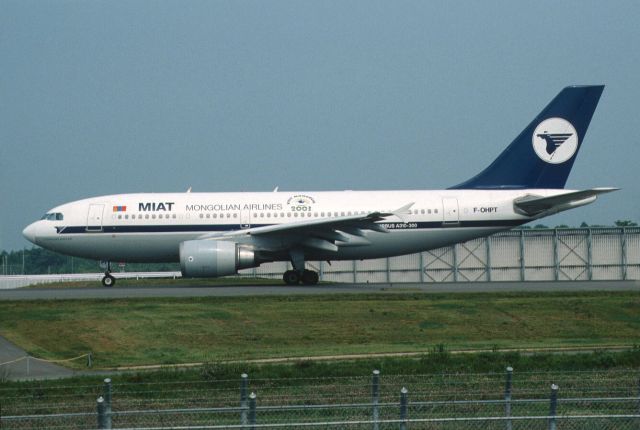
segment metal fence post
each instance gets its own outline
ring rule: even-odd
[[[357,264],[356,260],[353,260],[352,271],[352,279],[353,283],[357,283]]]
[[[557,401],[558,389],[559,387],[555,384],[551,384],[551,394],[550,405],[548,429],[551,430],[556,430],[557,426],[555,417],[557,413]]]
[[[111,422],[112,400],[112,387],[110,378],[104,379],[103,391],[104,403],[105,421],[108,429],[112,428]]]
[[[621,257],[622,275],[622,279],[625,280],[627,279],[627,243],[626,228],[622,226],[621,245]]]
[[[108,429],[107,425],[104,398],[101,396],[97,398],[97,423],[98,429]]]
[[[405,386],[401,389],[400,400],[400,430],[407,430],[408,408],[408,391]]]
[[[388,257],[386,257],[386,281],[387,283],[391,283],[391,275],[390,262],[390,258]]]
[[[638,406],[637,404],[638,411],[638,415],[640,415],[640,377],[638,380]]]
[[[372,381],[372,410],[373,430],[379,430],[379,400],[380,378],[380,370],[373,370]]]
[[[486,253],[486,265],[487,281],[491,282],[492,280],[492,273],[491,252],[491,236],[489,236],[485,238]]]
[[[256,416],[256,402],[257,404],[256,398],[256,394],[252,392],[249,396],[249,419],[250,429],[253,430],[255,429],[256,421],[257,423]]]
[[[453,268],[453,278],[454,282],[458,282],[458,264],[457,245],[455,244],[453,245],[452,246]]]
[[[92,357],[92,353],[89,353],[87,356],[87,366],[88,368],[92,368],[92,363],[93,359]]]
[[[512,380],[513,368],[509,366],[506,369],[505,394],[504,393],[505,403],[505,416],[508,418],[511,416],[511,408],[512,386]],[[512,422],[509,418],[505,422],[506,430],[512,430]]]
[[[525,233],[523,229],[521,229],[520,232],[520,240],[519,244],[520,258],[520,281],[525,281],[525,248],[524,246],[525,242],[524,233]]]
[[[592,280],[593,276],[593,272],[592,251],[592,233],[591,228],[587,228],[587,268],[588,280]]]
[[[245,372],[241,374],[240,398],[240,402],[241,414],[240,421],[241,425],[246,426],[248,421],[247,417],[248,397],[248,376]]]
[[[554,275],[554,280],[558,281],[560,272],[559,273],[559,268],[558,245],[558,232],[557,228],[553,228],[553,253]]]

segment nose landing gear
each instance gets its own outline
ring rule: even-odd
[[[111,269],[110,262],[102,262],[101,261],[100,266],[105,269],[105,273],[104,276],[101,281],[103,286],[106,287],[111,287],[115,285],[116,279],[111,274]]]

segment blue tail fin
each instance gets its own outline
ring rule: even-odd
[[[576,157],[604,87],[602,84],[597,86],[573,86],[564,88],[498,157],[484,170],[474,177],[450,189],[508,189],[531,188],[564,188],[568,176]]]

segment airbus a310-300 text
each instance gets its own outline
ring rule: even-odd
[[[235,274],[239,270],[274,261],[291,261],[292,269],[283,273],[283,281],[288,284],[317,284],[318,272],[306,269],[305,261],[368,259],[415,253],[469,240],[512,228],[543,217],[593,202],[599,194],[610,192],[616,188],[594,188],[583,190],[568,190],[564,187],[604,87],[600,86],[574,86],[563,89],[489,166],[471,179],[444,190],[312,192],[198,193],[153,193],[113,195],[89,198],[61,205],[50,210],[42,218],[24,229],[23,235],[33,243],[63,254],[106,261],[129,262],[180,262],[183,277],[217,277]],[[110,287],[115,281],[108,264],[102,283]]]

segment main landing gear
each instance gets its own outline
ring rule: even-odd
[[[103,286],[106,287],[111,287],[115,284],[116,280],[111,274],[111,269],[110,262],[101,262],[101,267],[105,268],[105,274],[101,281]]]
[[[306,285],[316,285],[319,281],[319,276],[317,272],[310,270],[304,269],[305,263],[304,254],[300,249],[290,251],[291,260],[294,270],[287,270],[283,275],[283,281],[288,285],[296,285],[301,282]]]
[[[283,278],[284,282],[288,285],[296,285],[301,282],[306,285],[316,285],[319,281],[319,274],[314,271],[305,269],[302,273],[302,276],[297,270],[288,270],[283,274]]]
[[[314,270],[308,270],[304,268],[304,252],[300,249],[292,249],[289,253],[291,260],[291,265],[293,266],[293,270],[288,270],[281,276],[284,283],[288,285],[297,285],[301,282],[306,285],[316,285],[320,279],[317,272],[312,271]]]

